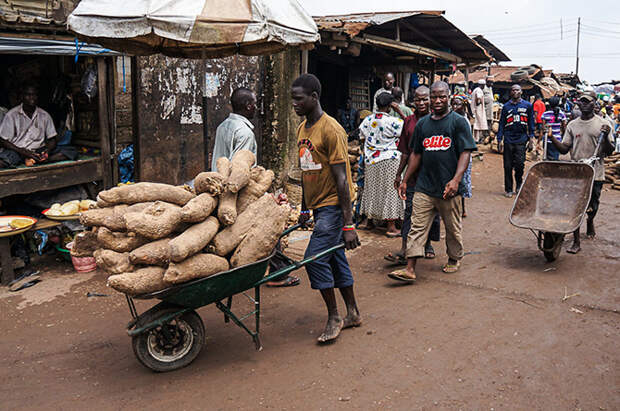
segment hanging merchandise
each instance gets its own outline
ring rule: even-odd
[[[118,162],[120,179],[122,183],[133,182],[134,180],[134,154],[133,145],[129,145],[121,151],[118,157]]]

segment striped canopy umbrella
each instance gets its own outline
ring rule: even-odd
[[[111,49],[135,55],[143,55],[159,53],[175,57],[208,58],[224,57],[235,54],[253,55],[268,54],[282,50],[287,46],[310,46],[320,38],[315,22],[295,0],[82,0],[68,18],[68,27],[86,41],[95,42]]]

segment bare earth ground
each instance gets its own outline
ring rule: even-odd
[[[474,162],[474,198],[468,201],[464,235],[467,254],[461,271],[453,275],[442,274],[439,268],[445,257],[445,245],[437,243],[438,259],[420,263],[418,283],[411,286],[397,286],[387,279],[383,255],[397,248],[399,240],[388,239],[379,232],[362,232],[363,248],[348,253],[356,278],[356,291],[365,322],[361,328],[344,331],[336,344],[319,348],[314,341],[324,324],[324,310],[319,294],[310,290],[304,270],[298,272],[303,285],[289,289],[262,289],[262,352],[255,351],[248,335],[232,324],[224,324],[222,316],[212,305],[199,310],[206,327],[207,345],[195,362],[183,370],[158,375],[142,367],[135,359],[124,327],[130,317],[123,296],[106,287],[104,274],[67,274],[67,265],[47,267],[41,284],[14,294],[0,288],[1,331],[0,409],[487,409],[620,410],[619,322],[620,191],[603,191],[597,240],[582,240],[583,253],[575,256],[563,252],[555,263],[546,263],[531,232],[511,226],[507,220],[512,201],[502,197],[501,158],[488,153],[482,163]],[[299,232],[289,252],[299,255],[308,233]],[[110,297],[86,298],[87,291],[107,293]],[[244,298],[236,298],[236,306],[251,309]],[[138,304],[141,311],[153,304],[148,301]],[[580,293],[563,302],[564,294]]]

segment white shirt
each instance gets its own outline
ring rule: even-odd
[[[254,125],[244,116],[234,113],[230,113],[229,117],[220,124],[217,128],[211,168],[212,171],[217,171],[216,162],[218,158],[225,157],[230,160],[235,153],[243,149],[252,151],[256,156],[257,150],[257,146],[255,136],[253,131]]]
[[[55,137],[57,133],[50,115],[43,109],[36,107],[31,119],[24,111],[22,104],[21,104],[8,111],[0,125],[0,137],[20,148],[31,150],[37,150],[45,145],[45,140]]]

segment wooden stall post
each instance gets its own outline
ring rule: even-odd
[[[104,190],[112,187],[113,181],[112,170],[110,158],[110,132],[108,112],[107,89],[107,69],[104,57],[97,57],[98,99],[99,134],[101,147],[101,154],[103,181]]]
[[[106,57],[105,59],[108,76],[107,77],[107,107],[109,130],[109,137],[111,161],[110,161],[112,172],[112,185],[116,185],[119,181],[118,156],[117,150],[116,115],[115,95],[116,95],[116,73],[114,61],[114,57]]]
[[[140,130],[139,113],[138,113],[140,89],[139,84],[140,74],[140,70],[137,56],[131,56],[131,93],[132,115],[132,138],[134,146],[134,181],[139,182],[141,174],[140,147],[140,140],[139,136]]]

